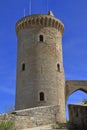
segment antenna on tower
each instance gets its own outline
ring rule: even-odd
[[[48,0],[46,0],[46,6],[47,10],[46,8],[48,14]]]
[[[31,16],[31,9],[32,3],[31,5],[31,0],[29,0],[29,13]]]
[[[25,16],[25,7],[24,9],[24,18]]]

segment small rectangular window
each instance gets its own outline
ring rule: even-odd
[[[57,64],[57,71],[60,72],[60,64]]]
[[[26,70],[25,69],[25,64],[23,62],[22,67],[22,71]]]
[[[40,97],[40,101],[44,101],[44,93],[42,92],[41,91],[39,95]]]
[[[43,35],[40,35],[39,37],[39,41],[42,42],[43,42]]]

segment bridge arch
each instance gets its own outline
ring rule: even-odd
[[[81,88],[77,89],[70,93],[70,95],[68,95],[68,97],[74,93],[75,92],[79,90],[84,92],[87,93],[87,89],[86,91],[84,88]]]
[[[67,102],[68,97],[75,92],[79,90],[83,91],[83,92],[87,93],[87,81],[79,80],[67,80],[65,83],[65,98],[67,99],[65,99]]]
[[[77,90],[71,93],[68,97],[66,101],[66,120],[69,120],[69,110],[68,105],[71,104],[79,104],[80,102],[80,104],[84,102],[85,101],[87,101],[87,92],[83,89],[77,89]]]

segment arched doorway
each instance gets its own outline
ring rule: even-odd
[[[71,93],[71,94],[68,98],[66,102],[66,119],[69,120],[68,109],[68,104],[82,103],[83,100],[87,99],[87,92],[81,89],[79,89],[75,91]]]

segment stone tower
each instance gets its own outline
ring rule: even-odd
[[[58,113],[58,117],[60,117],[60,121],[63,122],[65,121],[65,84],[64,73],[62,57],[62,35],[64,30],[64,26],[61,21],[57,19],[54,17],[52,12],[51,11],[46,15],[35,15],[27,16],[18,21],[16,25],[16,32],[18,40],[18,47],[17,68],[17,76],[16,97],[16,105],[15,109],[17,110],[41,106],[56,105],[60,105],[60,112]]]

